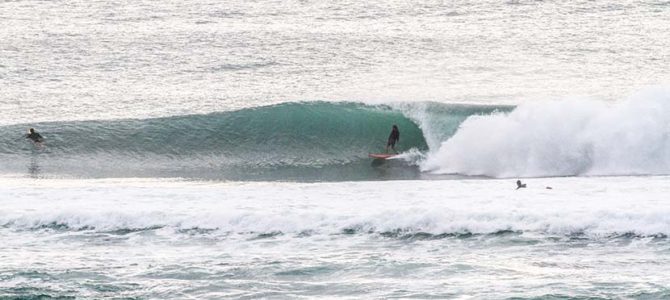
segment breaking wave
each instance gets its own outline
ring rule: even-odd
[[[310,213],[302,212],[294,214],[289,213],[281,215],[258,212],[254,213],[237,211],[227,213],[221,212],[204,213],[193,215],[168,214],[163,212],[83,212],[63,211],[27,213],[18,215],[0,213],[0,227],[6,229],[36,231],[59,231],[93,232],[115,235],[124,235],[149,231],[161,231],[165,234],[209,235],[224,236],[232,234],[248,238],[269,238],[285,235],[292,237],[302,237],[314,235],[351,234],[373,234],[388,238],[411,239],[436,239],[454,237],[459,238],[484,235],[508,237],[524,234],[573,238],[666,238],[670,233],[669,211],[623,212],[605,210],[579,213],[572,211],[563,214],[552,212],[486,212],[478,213],[450,210],[402,209],[384,211],[377,214],[363,214],[359,215]]]
[[[613,104],[585,99],[547,102],[540,102],[524,104],[507,113],[496,113],[489,115],[472,116],[462,123],[458,131],[451,137],[443,141],[437,150],[422,163],[422,171],[442,174],[449,173],[468,175],[481,175],[499,178],[518,177],[620,175],[653,175],[670,174],[670,91],[658,90],[646,90],[624,101]]]
[[[37,124],[23,124],[0,127],[0,159],[7,162],[0,167],[0,171],[22,173],[27,169],[32,175],[51,175],[55,174],[88,177],[182,177],[262,180],[351,180],[379,178],[379,169],[370,168],[368,153],[383,151],[392,124],[397,124],[401,130],[401,139],[397,150],[425,154],[431,144],[435,145],[455,131],[460,123],[470,115],[495,111],[498,107],[447,105],[434,103],[402,104],[396,107],[355,103],[306,102],[302,103],[289,103],[202,115],[192,115],[147,119],[53,122]],[[396,169],[389,178],[415,178],[419,172],[415,162],[404,163],[388,164]],[[35,127],[46,139],[45,148],[35,147],[22,136],[28,127]]]
[[[482,176],[498,178],[519,177],[627,175],[655,175],[670,174],[670,91],[656,89],[639,93],[624,101],[612,103],[584,99],[556,101],[531,102],[517,106],[479,106],[425,102],[379,105],[345,102],[307,102],[289,103],[202,115],[193,115],[148,119],[61,122],[0,126],[0,173],[28,173],[33,176],[116,177],[173,177],[242,180],[334,180],[424,179],[433,176]],[[383,164],[375,163],[367,157],[368,153],[383,151],[392,124],[400,126],[401,139],[397,149],[403,154]],[[46,148],[38,149],[21,137],[27,127],[36,127],[47,139]]]

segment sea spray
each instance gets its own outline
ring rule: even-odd
[[[466,175],[481,175],[495,177],[528,177],[549,176],[670,174],[670,93],[664,90],[648,90],[619,103],[609,103],[583,99],[575,100],[534,102],[521,105],[511,112],[469,117],[452,137],[444,141],[438,150],[422,163],[422,170],[435,173],[454,173]]]
[[[389,105],[404,114],[403,115],[415,122],[421,129],[429,149],[435,151],[439,149],[441,143],[449,139],[459,128],[460,124],[468,118],[473,116],[486,115],[499,112],[509,112],[514,108],[513,106],[497,105],[484,105],[448,104],[433,102],[400,102]]]

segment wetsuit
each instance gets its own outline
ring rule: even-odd
[[[388,139],[387,146],[387,147],[389,146],[394,147],[396,142],[399,140],[399,131],[397,128],[393,128]]]
[[[36,132],[34,132],[27,134],[26,137],[30,139],[34,142],[40,142],[44,139],[43,138],[40,134]]]

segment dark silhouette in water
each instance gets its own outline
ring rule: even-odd
[[[521,188],[526,188],[526,184],[521,182],[522,181],[518,180],[516,182],[517,186],[516,190],[517,188],[517,190]]]
[[[30,128],[29,131],[29,133],[25,135],[25,137],[32,140],[33,142],[38,143],[43,141],[44,139],[41,135],[34,130],[34,128]]]
[[[394,146],[399,140],[400,133],[399,132],[397,125],[393,125],[392,130],[390,134],[387,143],[386,150],[387,154],[389,152],[389,148],[393,150],[396,153]]]

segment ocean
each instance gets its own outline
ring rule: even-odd
[[[666,1],[333,1],[16,1],[0,1],[0,299],[665,299],[670,298],[670,121],[670,4]],[[382,152],[393,124],[400,128],[399,155],[384,161],[369,159],[368,153]],[[23,137],[33,127],[46,139],[37,146]],[[515,181],[522,180],[528,187],[517,190]]]

